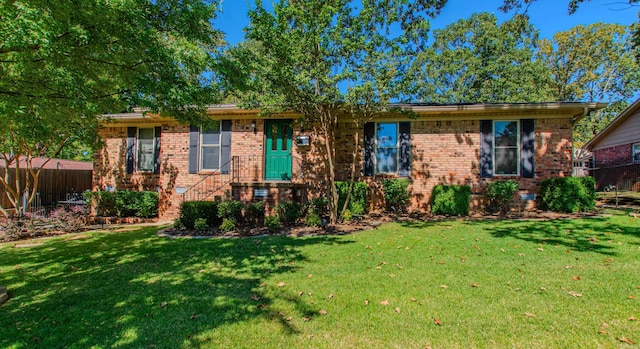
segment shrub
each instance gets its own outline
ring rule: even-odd
[[[98,216],[141,217],[146,218],[153,217],[157,217],[158,213],[158,193],[153,191],[134,191],[123,190],[114,192],[104,191],[92,192],[83,194],[84,198],[92,204]]]
[[[383,182],[383,191],[387,209],[390,210],[404,212],[409,202],[409,190],[408,192],[409,181],[406,179],[385,179]]]
[[[232,200],[228,200],[230,201],[225,201],[218,204],[218,217],[222,219],[227,219],[242,220],[242,211],[244,207],[241,201]]]
[[[347,208],[353,213],[351,214],[359,215],[364,214],[367,206],[367,184],[364,182],[354,182],[353,185],[352,194]],[[338,181],[340,182],[336,182],[336,188],[338,192],[339,196],[338,206],[338,210],[342,210],[347,196],[349,186],[349,182],[342,182]]]
[[[220,226],[220,230],[224,232],[228,232],[234,230],[236,227],[236,220],[233,218],[224,218]]]
[[[454,216],[461,215],[465,216],[469,214],[469,209],[471,189],[466,185],[442,185],[442,184],[434,187],[431,200],[431,213],[439,215],[450,215]]]
[[[351,221],[353,219],[353,215],[351,211],[347,209],[348,210],[345,210],[342,216],[342,219],[346,222]]]
[[[245,221],[250,224],[254,226],[261,226],[264,219],[265,213],[265,201],[257,201],[252,203],[247,204],[245,208]]]
[[[487,212],[497,212],[506,213],[509,208],[508,203],[518,189],[518,183],[512,180],[498,180],[488,184],[485,190],[485,195],[487,200],[486,205]]]
[[[325,216],[328,212],[327,207],[328,209],[328,201],[326,198],[322,197],[323,198],[315,198],[311,199],[311,201],[309,205],[309,209],[313,212],[320,216]]]
[[[183,229],[184,227],[184,225],[180,219],[179,218],[175,220],[174,219],[173,228],[176,229]],[[206,220],[205,221],[206,223]]]
[[[182,203],[180,208],[179,219],[186,228],[190,229],[194,229],[195,220],[199,218],[204,218],[208,226],[212,227],[220,225],[221,220],[218,216],[218,211],[217,209],[218,203],[211,201],[187,201]]]
[[[209,226],[205,218],[197,218],[194,223],[194,229],[198,231],[205,231],[209,229]]]
[[[265,216],[264,226],[271,232],[275,232],[280,228],[280,224],[279,217],[277,216],[267,216],[266,218]]]
[[[567,213],[590,211],[595,210],[595,180],[591,177],[560,177],[543,180],[540,185],[540,192],[543,208],[553,211]]]
[[[322,219],[317,213],[313,212],[306,217],[306,226],[311,227],[318,227],[322,226]]]
[[[302,217],[303,211],[303,206],[299,203],[295,202],[283,201],[275,207],[277,214],[282,222],[285,226],[289,226],[295,224]]]

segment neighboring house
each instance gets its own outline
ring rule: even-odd
[[[640,190],[640,99],[638,99],[620,114],[604,129],[585,144],[585,148],[593,153],[593,175],[596,180],[598,190],[603,190],[605,186],[615,185],[624,190]]]
[[[589,176],[589,171],[592,165],[593,154],[583,148],[578,148],[573,150],[573,176],[582,177]]]
[[[335,176],[339,180],[348,180],[354,167],[356,179],[366,181],[371,189],[372,209],[381,207],[381,181],[387,178],[409,178],[412,198],[411,210],[428,210],[433,187],[439,184],[466,184],[471,186],[476,205],[487,183],[496,179],[512,179],[518,181],[521,197],[531,206],[540,181],[549,177],[570,176],[572,172],[572,129],[575,122],[589,113],[605,106],[597,103],[531,103],[533,104],[397,105],[413,112],[415,119],[400,113],[391,113],[359,128],[349,118],[341,119],[335,132],[336,164]],[[93,190],[156,190],[160,192],[160,218],[175,218],[182,200],[212,200],[216,198],[231,197],[245,202],[265,199],[269,207],[283,200],[306,200],[309,196],[324,195],[323,162],[324,139],[299,125],[295,114],[284,114],[261,119],[256,111],[242,110],[233,105],[209,107],[208,115],[215,122],[205,127],[182,125],[174,120],[140,112],[110,115],[101,132],[105,146],[95,153]],[[356,166],[351,166],[355,150]]]
[[[51,159],[39,157],[32,159],[31,164],[34,169],[43,168],[39,176],[37,195],[32,205],[32,210],[37,210],[44,206],[51,206],[56,204],[60,201],[68,200],[70,195],[92,189],[92,173],[93,165],[91,162],[70,160],[53,158]],[[0,184],[0,206],[7,208],[11,206],[10,202],[6,196],[5,190]],[[20,162],[21,182],[24,186],[25,180],[25,176],[26,160],[22,158]],[[13,161],[10,165],[9,176],[9,182],[14,184],[15,176],[15,171],[16,165]],[[4,161],[0,161],[0,175],[4,176],[5,166]]]

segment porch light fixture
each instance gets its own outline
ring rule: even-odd
[[[254,133],[256,133],[256,120],[252,120],[251,124],[251,128]]]

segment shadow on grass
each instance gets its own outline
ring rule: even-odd
[[[299,270],[297,264],[308,259],[299,249],[305,245],[322,244],[330,245],[346,243],[350,241],[329,236],[303,238],[275,237],[256,239],[212,239],[204,240],[182,239],[171,240],[157,237],[153,228],[123,233],[97,234],[84,239],[50,242],[42,246],[25,249],[3,248],[0,269],[7,271],[0,275],[0,284],[9,286],[12,299],[0,308],[1,347],[28,347],[36,344],[43,347],[180,347],[186,345],[198,346],[200,333],[238,322],[260,318],[277,324],[284,333],[297,333],[296,328],[282,316],[274,304],[275,300],[285,294],[278,285],[265,284],[265,278]],[[303,316],[310,317],[318,312],[292,298],[284,299]]]

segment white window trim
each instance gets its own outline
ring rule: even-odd
[[[374,175],[398,175],[399,171],[400,161],[400,147],[399,140],[400,136],[399,123],[397,122],[375,122],[375,129],[374,138],[375,142],[374,147]],[[378,124],[396,124],[396,142],[395,144],[396,154],[395,158],[396,162],[396,172],[379,172],[378,169]]]
[[[493,172],[493,176],[516,177],[520,177],[521,148],[521,139],[520,141],[521,125],[520,120],[493,120],[492,127],[492,156]],[[497,122],[516,122],[517,126],[516,137],[516,174],[501,174],[497,173],[496,148],[496,139],[495,126]],[[504,146],[500,148],[505,148]]]
[[[147,173],[151,173],[154,171],[155,163],[155,159],[154,157],[151,169],[140,169],[139,162],[139,157],[141,148],[140,145],[140,129],[151,129],[153,134],[152,141],[152,147],[153,151],[152,153],[152,157],[155,156],[156,142],[156,138],[155,127],[138,127],[136,131],[136,140],[135,163],[135,172]]]
[[[204,172],[211,172],[220,171],[221,164],[222,148],[221,144],[222,142],[221,121],[218,125],[218,131],[220,134],[218,140],[218,144],[216,145],[211,144],[205,145],[203,141],[204,135],[204,128],[200,126],[199,137],[199,144],[198,142],[199,147],[198,152],[199,150],[199,171]],[[204,148],[209,147],[218,147],[218,168],[204,168],[203,164],[204,162]]]

